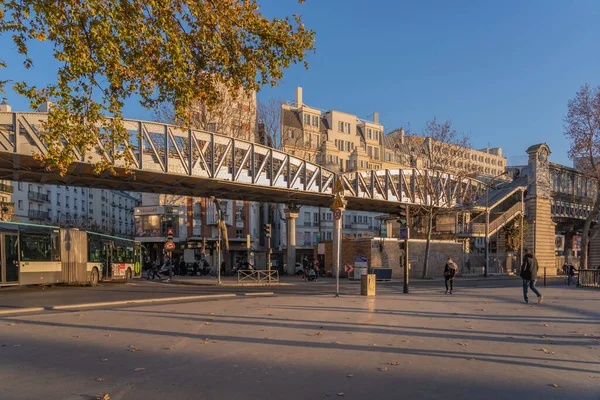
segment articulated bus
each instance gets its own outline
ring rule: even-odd
[[[77,229],[52,226],[0,221],[0,286],[9,286],[64,283],[83,283],[95,285],[100,281],[115,280],[119,279],[127,281],[134,277],[140,277],[142,257],[140,243],[132,240]]]

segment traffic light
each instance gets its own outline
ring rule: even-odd
[[[264,225],[265,237],[267,238],[271,237],[271,224],[266,224]]]
[[[174,229],[171,228],[167,229],[167,241],[173,241],[173,230]]]

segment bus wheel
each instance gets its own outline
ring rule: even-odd
[[[126,282],[130,282],[132,277],[132,272],[130,268],[128,268],[125,275],[125,280]]]
[[[90,285],[93,287],[97,285],[99,281],[99,272],[97,268],[93,268],[90,275]]]

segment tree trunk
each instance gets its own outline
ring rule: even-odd
[[[430,248],[431,241],[432,225],[433,214],[433,210],[430,210],[427,216],[426,237],[426,244],[424,258],[423,273],[422,277],[424,280],[426,277],[427,279]]]
[[[590,214],[586,220],[585,219],[582,235],[581,251],[580,262],[580,269],[588,269],[588,251],[590,240],[590,230],[592,222],[595,221],[599,213],[600,205],[600,192],[599,190],[592,210]]]

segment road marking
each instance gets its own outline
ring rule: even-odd
[[[274,295],[274,292],[258,292],[254,293],[243,293],[244,296],[269,296]]]
[[[38,312],[46,310],[42,307],[31,307],[29,308],[10,309],[8,310],[0,310],[0,315],[8,315],[20,313]]]
[[[64,310],[84,308],[99,307],[109,306],[126,305],[144,304],[160,302],[181,301],[218,298],[227,298],[236,297],[236,294],[217,294],[213,295],[180,296],[176,297],[158,298],[130,300],[106,302],[86,303],[80,304],[64,305],[54,306],[50,308],[53,310]]]

